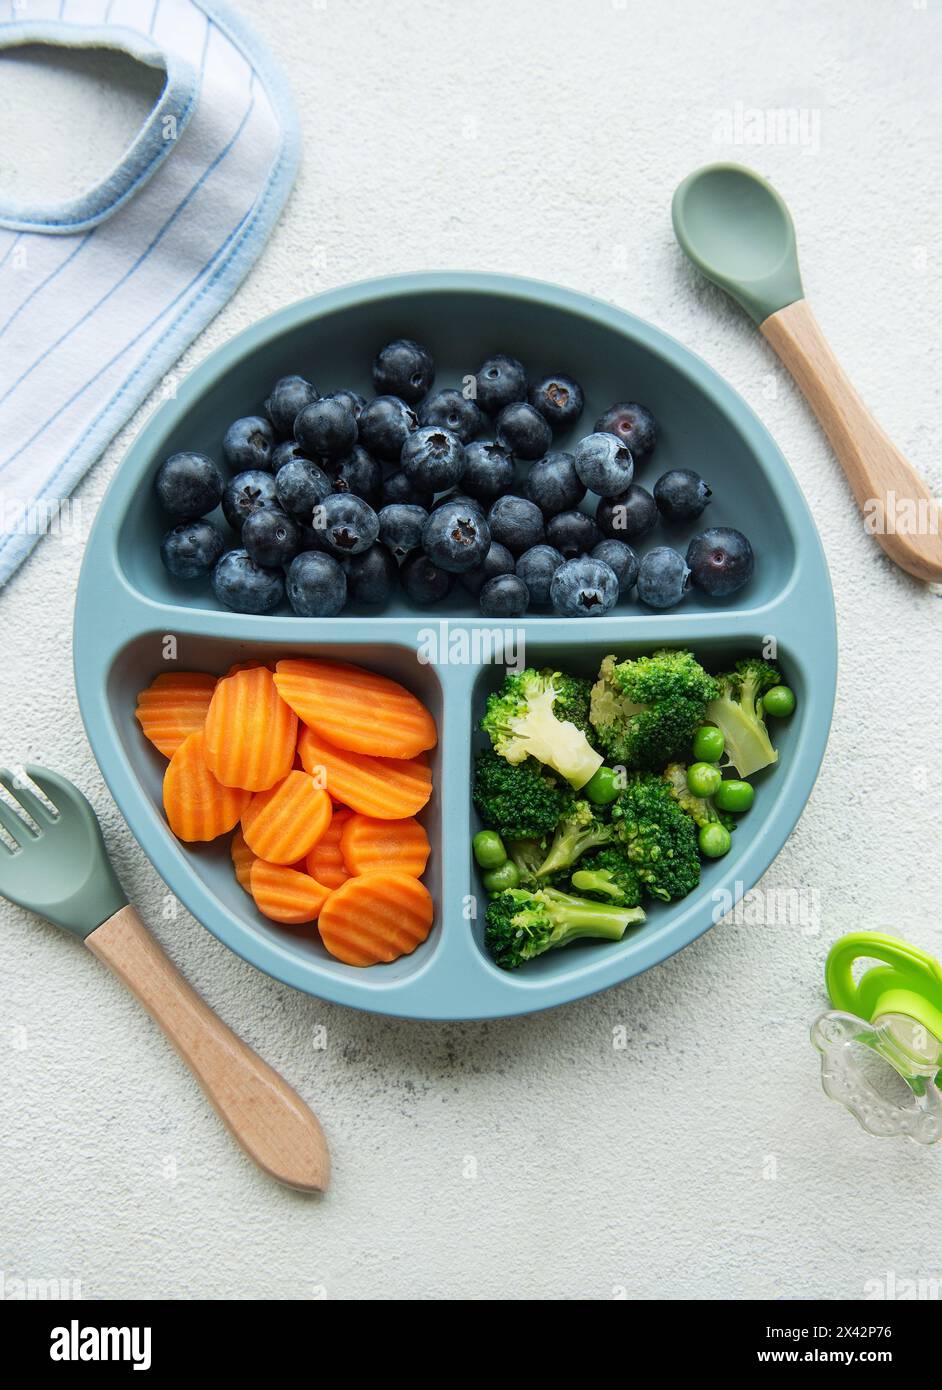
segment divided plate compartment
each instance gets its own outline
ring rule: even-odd
[[[810,794],[827,741],[836,680],[835,610],[823,554],[807,505],[775,443],[741,399],[705,364],[659,331],[612,307],[554,287],[508,277],[441,274],[381,280],[316,297],[274,315],[214,353],[144,427],[108,490],[90,538],[76,599],[75,666],[79,703],[93,749],[120,810],[158,872],[195,917],[240,955],[276,978],[324,999],[401,1017],[460,1019],[506,1016],[551,1007],[630,978],[692,941],[758,880],[787,838]],[[561,366],[590,386],[582,433],[610,402],[628,397],[648,403],[665,428],[655,456],[636,475],[646,487],[669,466],[697,466],[716,494],[704,518],[675,535],[660,527],[648,543],[679,545],[703,525],[734,524],[750,535],[757,552],[757,576],[746,589],[717,604],[697,594],[669,613],[648,612],[629,599],[604,618],[571,621],[535,614],[506,624],[484,619],[460,585],[444,605],[419,613],[401,597],[384,613],[348,611],[335,619],[242,615],[219,609],[206,585],[185,586],[164,573],[157,552],[162,523],[150,489],[159,462],[176,448],[201,448],[215,456],[228,421],[258,409],[272,381],[291,371],[305,372],[325,391],[348,384],[369,394],[368,366],[379,345],[396,335],[426,340],[440,365],[436,385],[455,385],[492,350],[514,351],[534,374]],[[756,805],[740,822],[726,858],[704,862],[700,888],[679,903],[648,905],[648,921],[618,944],[586,942],[546,956],[515,972],[500,971],[483,950],[485,894],[469,846],[479,824],[469,794],[474,752],[486,742],[476,729],[487,695],[504,677],[502,656],[592,674],[609,651],[625,657],[665,645],[688,646],[714,671],[770,639],[799,702],[795,716],[772,727],[781,761],[755,779]],[[435,924],[425,944],[394,963],[358,970],[328,956],[313,928],[284,928],[265,919],[234,880],[227,836],[207,846],[183,846],[169,832],[160,803],[164,759],[145,741],[133,713],[137,695],[160,671],[194,669],[222,673],[235,661],[307,654],[357,662],[398,679],[428,705],[438,724],[439,744],[432,756],[434,793],[421,817],[433,846],[425,881],[436,904]]]

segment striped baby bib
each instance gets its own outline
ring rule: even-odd
[[[94,460],[235,289],[260,253],[291,187],[298,159],[297,121],[284,79],[253,33],[231,9],[212,0],[0,0],[0,49],[34,43],[119,48],[166,74],[161,97],[124,157],[99,185],[75,199],[46,207],[0,204],[0,584],[4,583],[45,531],[60,525],[70,492]]]

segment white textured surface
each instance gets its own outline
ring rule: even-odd
[[[821,1093],[806,1028],[823,1003],[822,968],[828,944],[845,929],[882,926],[942,955],[938,904],[940,746],[939,599],[891,567],[861,530],[836,465],[803,403],[747,321],[684,264],[670,233],[669,195],[686,171],[712,158],[743,159],[774,179],[796,216],[808,296],[850,373],[900,447],[939,481],[939,5],[899,0],[835,0],[818,12],[789,3],[647,6],[632,0],[502,4],[246,1],[242,7],[281,58],[302,106],[306,161],[282,222],[250,280],[180,364],[185,371],[244,325],[307,292],[380,273],[442,267],[522,271],[610,298],[671,332],[707,358],[754,406],[789,458],[817,515],[832,568],[841,634],[840,688],[829,752],[809,808],[763,886],[817,890],[821,931],[805,936],[799,926],[723,925],[642,979],[558,1012],[498,1024],[442,1026],[391,1022],[327,1006],[256,974],[185,915],[161,921],[165,893],[111,804],[86,744],[71,688],[70,622],[80,547],[46,539],[0,597],[2,760],[42,757],[88,790],[131,896],[194,984],[318,1109],[333,1149],[336,1183],[316,1202],[274,1187],[232,1146],[191,1080],[135,1003],[75,942],[2,904],[0,1267],[7,1277],[80,1278],[86,1297],[349,1298],[862,1297],[866,1280],[942,1273],[932,1222],[942,1151],[871,1140]],[[719,146],[713,136],[736,104],[818,111],[820,148]],[[80,494],[89,516],[147,408],[90,475]]]

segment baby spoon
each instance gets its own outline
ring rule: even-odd
[[[942,582],[942,509],[930,490],[870,414],[832,352],[804,296],[798,263],[795,231],[789,211],[778,193],[761,177],[747,168],[726,163],[706,166],[690,174],[676,189],[672,206],[673,228],[683,251],[708,279],[729,293],[745,309],[795,379],[831,443],[865,518],[865,525],[892,560],[911,575],[930,582]]]

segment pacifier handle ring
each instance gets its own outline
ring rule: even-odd
[[[900,940],[881,933],[865,932],[852,932],[839,939],[831,948],[825,966],[825,976],[828,992],[836,1009],[860,1015],[859,990],[853,978],[853,965],[856,960],[866,958],[878,960],[887,965],[926,973],[937,988],[942,988],[942,971],[936,961],[926,953]]]

